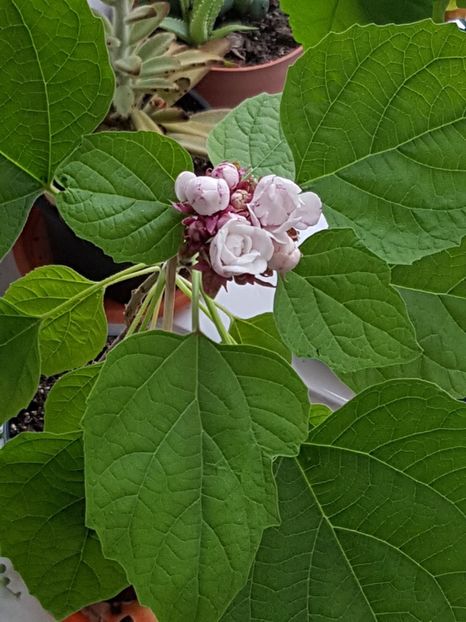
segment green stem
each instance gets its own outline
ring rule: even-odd
[[[209,315],[221,337],[223,342],[230,345],[235,345],[236,343],[224,325],[220,316],[218,312],[217,307],[214,301],[211,297],[206,294],[201,283],[201,292],[207,307],[209,311]]]
[[[160,302],[164,289],[165,279],[162,272],[156,282],[152,286],[141,304],[127,332],[127,336],[131,336],[137,330],[140,325],[142,329],[144,325],[145,316],[149,314],[150,307]]]
[[[162,329],[167,332],[171,332],[173,328],[174,309],[176,286],[176,282],[178,262],[177,255],[167,262],[166,269],[166,281]]]
[[[217,308],[218,309],[227,315],[232,322],[236,319],[236,316],[229,310],[223,305],[217,302],[216,300],[212,299]],[[191,285],[190,281],[185,278],[180,276],[179,279],[182,279],[181,280],[185,286],[191,289]]]
[[[193,297],[193,293],[191,288],[186,285],[183,278],[178,275],[176,282],[178,289],[183,293],[184,293],[191,301]],[[199,301],[199,309],[211,320],[210,314],[206,306]]]
[[[94,283],[87,288],[45,314],[41,316],[42,321],[48,319],[67,309],[69,307],[73,307],[75,303],[85,299],[99,290],[104,289],[110,285],[124,281],[138,276],[142,276],[158,270],[159,266],[146,267],[142,268],[146,264],[139,264],[128,268],[99,282]]]
[[[146,319],[150,321],[149,328],[150,330],[154,330],[157,327],[157,323],[166,283],[166,275],[165,270],[162,270],[159,276],[159,278],[156,284],[156,289],[153,296],[153,300],[147,314],[147,318]]]
[[[192,270],[191,274],[192,278],[192,296],[191,300],[192,304],[192,332],[199,332],[199,306],[200,302],[201,282],[202,274],[197,270]]]

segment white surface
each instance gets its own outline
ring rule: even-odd
[[[6,575],[11,581],[7,588],[0,584],[0,622],[54,622],[54,619],[47,613],[43,609],[37,600],[29,595],[22,580],[19,576],[13,569],[9,560],[0,557],[0,564],[4,564],[7,566]]]
[[[111,7],[105,4],[99,0],[88,0],[88,4],[94,9],[103,14],[107,16],[111,16]],[[2,622],[1,619],[0,622]]]

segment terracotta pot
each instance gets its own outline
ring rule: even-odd
[[[23,275],[38,267],[58,263],[67,265],[71,264],[60,257],[61,261],[57,261],[53,251],[43,210],[34,205],[31,211],[27,222],[13,249],[14,256],[19,272]],[[105,310],[108,322],[112,324],[122,324],[124,320],[124,304],[119,300],[112,299],[111,294],[105,296]],[[188,298],[177,289],[175,303],[175,309],[181,309],[189,304]],[[70,265],[74,269],[81,273],[80,266]],[[134,279],[133,288],[139,283]],[[94,277],[84,274],[88,279]],[[105,277],[99,275],[97,279]],[[119,299],[121,294],[117,291]]]
[[[288,69],[303,52],[303,48],[299,47],[288,54],[278,59],[260,65],[252,66],[227,68],[223,67],[212,67],[209,73],[196,87],[196,91],[213,107],[234,107],[246,99],[264,92],[272,94],[281,92],[284,86]]]
[[[102,609],[99,616],[100,618],[99,622],[129,622],[130,618],[132,622],[157,622],[157,619],[151,610],[136,603],[131,603],[120,606],[118,613],[113,613],[107,608]],[[78,612],[66,618],[63,622],[95,622],[89,616],[82,612]]]
[[[466,8],[458,8],[458,9],[446,11],[445,16],[445,21],[453,21],[463,19],[461,20],[466,20]]]

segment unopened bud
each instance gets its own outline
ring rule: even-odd
[[[231,163],[225,162],[216,166],[212,171],[211,176],[218,179],[224,179],[228,185],[230,189],[234,189],[238,184],[240,180],[240,175],[237,167]]]

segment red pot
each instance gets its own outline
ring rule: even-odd
[[[281,92],[284,86],[288,69],[303,52],[303,48],[299,47],[281,58],[260,65],[228,68],[224,67],[213,67],[203,80],[196,87],[196,91],[214,108],[234,107],[246,99],[264,92],[272,94]]]
[[[38,267],[55,263],[51,247],[44,217],[42,211],[34,206],[31,211],[27,222],[21,234],[13,248],[13,253],[19,272],[23,275]],[[120,303],[106,295],[104,303],[107,319],[110,324],[120,324],[124,323],[124,304]],[[181,309],[189,304],[189,299],[177,289],[175,301],[175,309]]]
[[[120,612],[116,614],[112,613],[106,608],[100,612],[101,622],[120,622],[129,618],[134,622],[157,622],[157,619],[151,610],[136,603],[132,603],[128,604],[125,604],[120,607]],[[67,617],[63,622],[90,622],[90,618],[83,613],[79,612]]]

